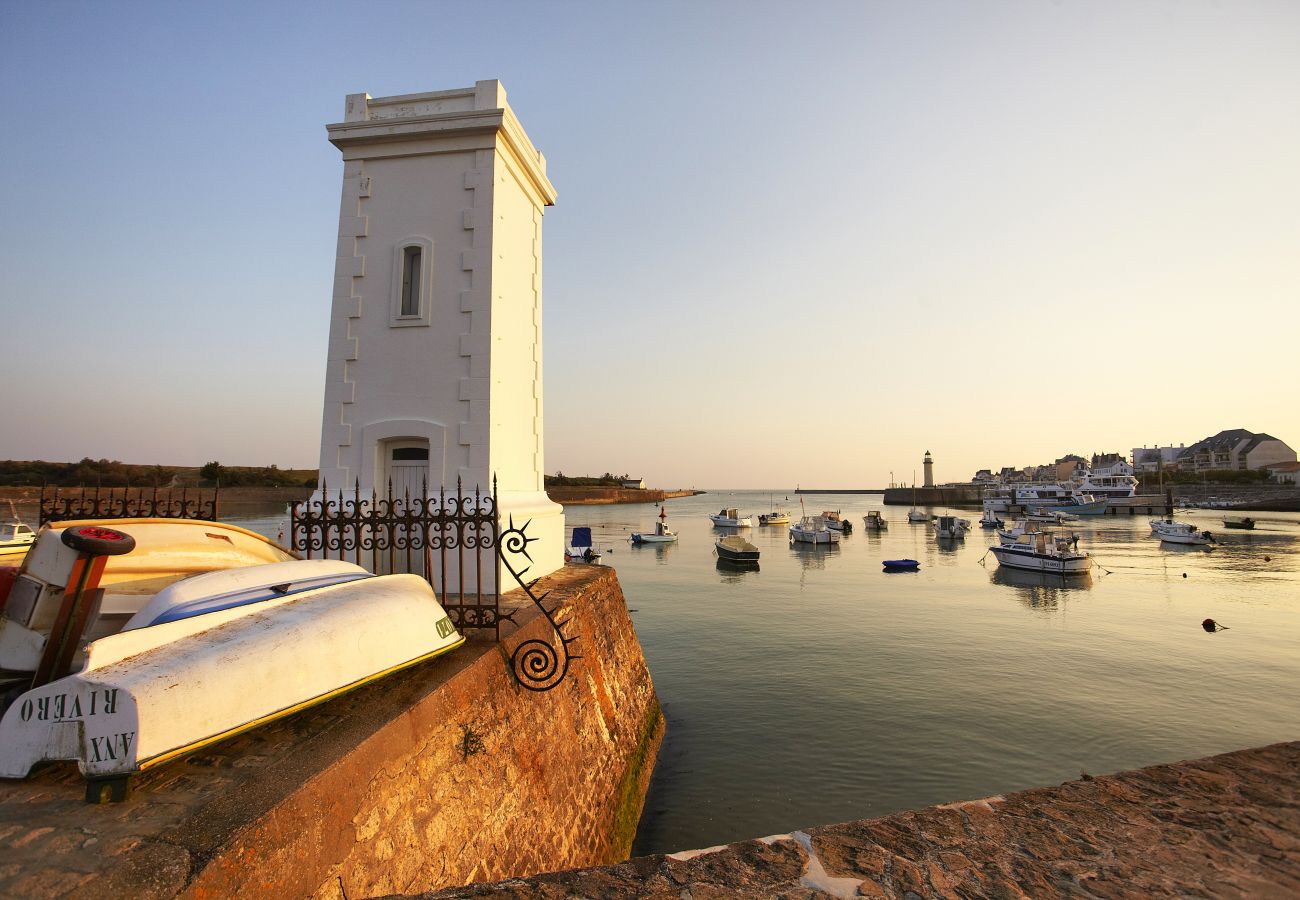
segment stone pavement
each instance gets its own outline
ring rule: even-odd
[[[472,897],[723,898],[900,897],[904,898],[1025,897],[1300,897],[1300,741],[1070,782],[1061,785],[748,841],[703,851],[636,858],[623,863],[422,894],[423,899]]]

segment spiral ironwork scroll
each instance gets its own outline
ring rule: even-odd
[[[511,669],[519,684],[530,691],[543,692],[553,689],[564,679],[572,661],[582,657],[571,652],[570,645],[577,640],[577,636],[566,636],[564,629],[572,619],[557,620],[552,609],[548,609],[544,602],[550,591],[537,595],[532,591],[538,580],[528,582],[523,578],[531,566],[526,566],[521,570],[515,568],[507,554],[522,555],[532,563],[527,546],[539,539],[527,537],[526,530],[531,520],[517,528],[510,517],[508,528],[501,532],[497,545],[497,551],[503,565],[529,597],[543,613],[558,637],[558,645],[538,638],[528,639],[517,645],[511,654]]]

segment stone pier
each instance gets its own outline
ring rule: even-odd
[[[637,858],[618,864],[425,894],[422,899],[475,897],[728,898],[896,897],[919,898],[1000,897],[1300,897],[1300,743],[1293,742],[1070,782],[1066,784],[849,823],[820,827],[703,850]]]
[[[469,642],[458,651],[138,776],[130,801],[96,806],[83,802],[84,784],[74,764],[50,765],[25,781],[0,781],[0,897],[158,898],[247,896],[353,898],[412,892],[626,859],[663,731],[663,716],[615,574],[610,568],[568,565],[540,582],[578,637],[573,651],[580,654],[563,682],[547,694],[528,691],[517,683],[508,665],[508,653],[523,640],[554,637],[547,621],[526,598],[502,642]]]

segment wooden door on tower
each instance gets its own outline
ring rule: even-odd
[[[388,479],[392,485],[393,497],[420,497],[426,489],[429,470],[429,450],[427,442],[419,441],[405,441],[389,444],[388,453]]]

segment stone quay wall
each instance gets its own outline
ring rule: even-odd
[[[414,892],[626,859],[663,732],[663,716],[615,574],[610,568],[566,566],[537,584],[560,619],[572,616],[575,659],[565,680],[551,692],[535,693],[520,686],[509,669],[508,652],[528,638],[554,639],[554,630],[528,599],[508,594],[519,626],[495,642],[471,641],[457,651],[135,777],[129,801],[96,806],[83,803],[84,784],[74,764],[53,764],[26,780],[0,782],[0,897],[272,897],[355,898]]]
[[[422,898],[684,897],[719,898],[902,897],[906,898],[1025,897],[1300,897],[1300,743],[1285,743],[1195,760],[1096,777],[969,802],[951,804],[869,820],[815,828],[705,850],[636,858],[613,866],[583,869],[426,894]]]

